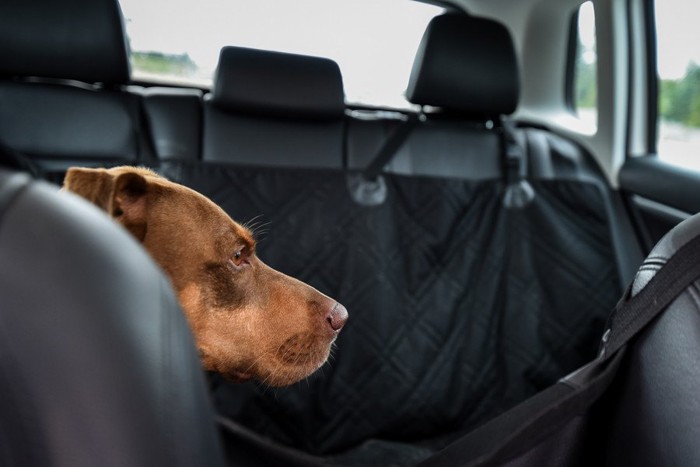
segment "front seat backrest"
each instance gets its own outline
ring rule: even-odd
[[[697,447],[700,439],[700,400],[698,396],[700,384],[700,283],[696,281],[669,306],[657,320],[638,336],[627,353],[627,360],[616,381],[614,396],[610,403],[613,416],[608,444],[608,465],[700,465],[700,451]],[[637,294],[677,251],[700,233],[700,216],[696,215],[674,228],[657,244],[641,266],[632,285],[631,294]]]
[[[122,15],[117,0],[1,0],[0,5],[0,142],[27,155],[48,179],[60,182],[66,169],[72,165],[101,166],[120,164],[149,164],[152,159],[150,148],[142,131],[140,112],[141,100],[139,93],[126,88],[131,77]]]
[[[166,278],[141,247],[128,234],[90,204],[44,182],[32,181],[25,175],[0,169],[0,465],[29,467],[132,466],[216,466],[222,463],[212,410],[189,328]]]

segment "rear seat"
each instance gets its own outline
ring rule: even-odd
[[[499,121],[517,105],[517,67],[507,31],[492,21],[447,14],[431,22],[413,72],[409,97],[420,105],[438,107],[419,123],[382,175],[388,191],[385,203],[373,207],[356,203],[347,191],[350,176],[364,169],[388,135],[401,123],[395,118],[351,114],[347,120],[346,163],[342,164],[342,122],[339,110],[322,122],[305,118],[307,85],[313,73],[313,89],[339,89],[340,78],[323,59],[285,55],[285,67],[309,73],[282,85],[265,63],[278,55],[246,50],[240,60],[224,52],[213,95],[205,99],[203,155],[200,163],[164,162],[167,175],[212,197],[237,220],[246,221],[261,215],[269,230],[257,249],[263,260],[341,300],[352,316],[340,339],[333,363],[307,382],[277,390],[221,382],[212,390],[221,415],[278,442],[344,465],[364,465],[390,458],[393,463],[412,462],[538,391],[593,357],[606,319],[641,256],[632,236],[614,233],[628,223],[599,170],[579,147],[545,130],[528,128],[514,131],[524,151],[520,179],[530,184],[536,196],[523,207],[503,203],[508,181],[504,169],[504,135]],[[233,458],[248,451],[237,432],[224,433]],[[464,71],[469,79],[445,81],[440,62]],[[254,90],[236,93],[236,77],[245,77],[243,90],[253,75]],[[327,100],[329,108],[340,109],[342,92]],[[473,51],[489,41],[489,56]],[[285,103],[283,112],[268,100]],[[502,83],[490,77],[508,75]],[[621,252],[622,241],[633,246]],[[262,437],[257,444],[271,447]],[[256,98],[239,102],[250,93]]]
[[[0,5],[0,142],[30,158],[45,177],[60,183],[66,168],[72,165],[101,166],[120,164],[150,164],[154,161],[142,123],[139,91],[125,89],[130,79],[126,40],[124,35],[120,10],[116,1],[75,0],[68,7],[64,2],[46,1],[3,0]]]

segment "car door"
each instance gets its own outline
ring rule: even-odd
[[[700,32],[696,25],[700,17],[700,4],[681,0],[669,0],[659,1],[647,0],[643,2],[630,2],[629,18],[630,44],[630,104],[627,158],[619,173],[619,185],[629,203],[639,231],[648,248],[654,244],[672,227],[693,214],[700,212]]]

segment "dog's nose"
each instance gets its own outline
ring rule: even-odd
[[[339,331],[343,327],[346,322],[348,318],[348,313],[345,307],[337,302],[335,304],[326,316],[326,320],[334,331]]]

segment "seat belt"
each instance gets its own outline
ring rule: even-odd
[[[405,142],[412,131],[420,120],[420,116],[416,114],[407,114],[405,118],[384,142],[365,169],[358,173],[348,173],[346,182],[350,196],[356,203],[366,206],[376,206],[384,203],[388,194],[386,183],[384,178],[380,176],[385,166],[395,155]]]
[[[676,251],[672,256],[652,278],[649,283],[633,297],[626,301],[619,303],[609,320],[608,330],[604,336],[601,357],[606,358],[621,348],[672,303],[683,291],[700,277],[700,234]]]
[[[402,122],[385,141],[371,161],[363,171],[363,174],[366,180],[375,181],[381,173],[386,164],[390,161],[407,140],[410,134],[420,120],[419,114],[408,114]]]
[[[504,206],[509,209],[520,209],[526,207],[535,198],[535,192],[532,186],[526,178],[528,170],[527,157],[527,153],[524,147],[518,143],[515,133],[515,124],[511,119],[501,118],[500,123],[502,166],[505,189],[503,200]]]

